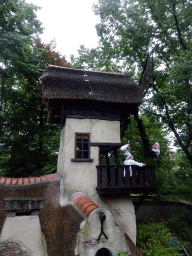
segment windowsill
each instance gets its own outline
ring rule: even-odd
[[[75,158],[70,160],[73,162],[93,162],[93,159],[79,159]]]

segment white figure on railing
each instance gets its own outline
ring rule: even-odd
[[[158,158],[159,158],[160,154],[160,145],[157,141],[152,147],[152,151],[155,153]]]
[[[140,163],[133,160],[133,156],[132,155],[129,151],[130,147],[129,144],[127,144],[123,146],[119,149],[124,152],[124,156],[126,157],[124,161],[124,165],[136,165],[142,167],[147,165],[144,163]],[[132,170],[131,166],[129,167],[130,177],[132,177]],[[126,173],[124,168],[124,178],[126,174]]]

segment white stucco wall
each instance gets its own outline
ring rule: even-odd
[[[68,118],[64,127],[61,133],[61,140],[58,161],[58,166],[57,171],[64,177],[62,189],[63,204],[67,204],[72,194],[78,191],[85,192],[89,196],[93,196],[96,192],[97,178],[97,174],[96,167],[99,163],[99,148],[96,146],[90,146],[90,158],[93,159],[93,162],[73,162],[70,160],[74,158],[75,144],[75,132],[90,133],[90,143],[120,143],[120,123],[117,121],[112,121],[92,119],[78,119]]]
[[[6,217],[6,219],[3,226],[0,237],[0,242],[7,241],[19,243],[19,244],[24,251],[29,251],[30,255],[33,256],[44,256],[46,255],[44,251],[42,239],[41,229],[40,224],[39,217],[37,216],[17,216],[15,217]]]
[[[70,160],[74,158],[75,142],[75,132],[90,133],[90,143],[121,143],[120,136],[120,121],[113,121],[93,119],[79,119],[67,118],[65,125],[62,130],[61,135],[60,146],[58,158],[58,165],[57,170],[63,177],[61,184],[61,193],[60,202],[62,206],[71,203],[70,196],[76,192],[83,192],[101,207],[105,208],[112,212],[116,221],[128,234],[134,243],[136,243],[136,223],[134,210],[132,202],[129,197],[118,199],[109,199],[101,198],[96,191],[97,181],[97,171],[96,167],[99,163],[99,146],[90,146],[90,157],[94,162],[73,162]]]
[[[91,142],[108,143],[121,143],[120,136],[120,122],[118,121],[110,121],[104,120],[90,119],[90,128],[91,138]]]
[[[112,215],[109,211],[104,208],[99,208],[91,212],[90,216],[86,220],[81,223],[80,230],[77,237],[77,242],[76,246],[75,255],[82,256],[92,256],[96,255],[97,251],[102,248],[106,248],[110,251],[112,255],[122,252],[126,252],[126,255],[130,255],[130,251],[127,244],[125,239],[124,230],[117,225]],[[102,212],[105,216],[105,220],[103,222],[103,231],[107,238],[102,234],[99,240],[98,239],[101,232],[101,222],[98,215]]]

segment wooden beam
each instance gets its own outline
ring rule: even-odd
[[[142,196],[141,194],[139,201],[136,203],[135,208],[135,214],[136,214],[144,200],[145,199],[148,197],[149,193],[149,191],[145,191],[143,194]]]

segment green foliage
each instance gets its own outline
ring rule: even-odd
[[[160,222],[157,222],[141,223],[136,226],[138,227],[137,234],[137,246],[141,252],[142,256],[152,255],[159,256],[163,255],[168,256],[168,255],[172,256],[176,256],[183,255],[183,254],[179,252],[181,251],[183,246],[186,246],[186,244],[182,242],[178,244],[177,248],[175,248],[171,246],[169,241],[173,239],[172,235],[169,233],[169,229],[164,221]]]
[[[36,13],[38,7],[34,6],[35,5],[25,3],[25,1],[19,0],[2,0],[0,4],[0,48],[1,54],[0,61],[5,65],[4,72],[7,71],[8,66],[12,71],[14,70],[22,73],[22,69],[27,69],[27,64],[28,58],[26,54],[30,49],[30,45],[32,42],[32,36],[42,31],[40,22],[37,20]]]
[[[45,124],[46,120],[46,111],[42,110],[44,109],[41,98],[37,97],[35,92],[32,87],[28,87],[27,80],[20,80],[17,86],[22,88],[12,90],[11,96],[7,104],[3,117],[5,121],[2,124],[1,145],[2,143],[1,152],[1,175],[12,176],[17,177],[22,176],[41,175],[45,172],[44,168],[52,163],[55,167],[54,172],[56,169],[57,157],[56,152],[58,151],[59,139],[59,127],[52,126]],[[53,171],[50,167],[49,172]]]
[[[115,0],[111,1],[105,0],[101,0],[94,6],[95,14],[100,16],[101,23],[97,25],[97,31],[100,38],[100,46],[101,56],[107,56],[110,60],[115,59],[116,63],[121,63],[122,70],[133,75],[135,68],[141,74],[147,52],[153,52],[153,74],[156,78],[151,91],[150,89],[142,107],[147,112],[152,113],[168,128],[173,132],[176,138],[174,143],[182,148],[188,160],[192,163],[192,155],[191,150],[192,144],[192,124],[191,117],[192,113],[191,96],[192,92],[191,88],[192,64],[191,44],[192,32],[189,18],[192,13],[191,3],[187,0],[181,1],[175,1],[169,0],[163,1],[141,0],[137,1]],[[136,79],[140,77],[135,75]]]
[[[166,184],[172,188],[172,192],[170,191],[172,199],[176,199],[177,198],[191,201],[192,199],[192,178],[191,165],[188,159],[186,159],[185,155],[182,151],[178,151],[178,152],[174,154],[174,162],[173,160],[174,165],[172,171],[171,171],[167,181]]]
[[[89,68],[106,71],[119,72],[124,72],[139,82],[148,51],[153,58],[152,67],[151,72],[155,80],[149,84],[149,89],[140,108],[141,113],[146,113],[154,115],[156,123],[160,122],[162,129],[162,139],[165,130],[174,134],[174,136],[170,143],[180,149],[180,152],[171,155],[164,146],[161,148],[161,166],[157,172],[159,186],[164,192],[178,195],[179,193],[185,198],[191,198],[192,136],[192,79],[192,46],[191,42],[192,36],[191,18],[192,14],[191,1],[185,0],[180,0],[176,1],[170,0],[140,0],[136,1],[132,0],[98,0],[98,3],[94,5],[95,14],[100,16],[101,21],[96,27],[98,35],[100,39],[98,47],[90,50],[82,48],[79,52],[79,57],[73,60],[73,65],[78,64],[85,65]],[[129,136],[125,136],[124,144],[127,139],[130,140],[132,148],[136,148],[135,153],[135,159],[141,161],[148,161],[143,156],[142,147],[138,138],[134,140],[140,143],[136,146],[133,140],[129,139],[131,132],[129,127]],[[134,136],[138,137],[137,132],[133,130]],[[153,127],[148,133],[148,138],[152,132]],[[156,139],[150,138],[151,143],[155,141]],[[158,139],[162,146],[164,142]],[[162,152],[166,153],[163,157]]]
[[[128,1],[122,0],[115,0],[111,1],[105,0],[100,0],[94,7],[95,14],[100,16],[101,22],[97,26],[97,32],[100,39],[100,43],[97,49],[90,50],[86,49],[86,53],[79,52],[80,56],[77,61],[86,63],[86,59],[91,60],[91,66],[89,60],[86,64],[90,67],[99,62],[100,69],[110,71],[122,70],[138,80],[144,65],[147,52],[153,52],[154,59],[153,60],[153,75],[157,78],[153,86],[153,90],[149,90],[148,96],[143,107],[146,111],[153,113],[162,122],[173,131],[176,138],[175,142],[182,148],[190,162],[192,162],[192,157],[190,151],[192,139],[191,133],[192,129],[191,116],[192,112],[191,101],[191,59],[191,43],[192,33],[189,18],[192,14],[191,2],[186,0],[182,1],[140,0],[136,2],[133,0]],[[95,54],[98,58],[88,58],[92,56],[91,52]],[[99,59],[106,60],[101,63]],[[134,71],[137,70],[137,75]]]
[[[167,221],[167,226],[169,229],[170,230],[175,230],[175,233],[179,235],[180,238],[184,241],[189,242],[187,243],[192,244],[192,227],[191,229],[192,220],[186,216],[180,215],[182,216],[179,216],[172,218]]]
[[[113,256],[126,256],[126,253],[125,252],[121,252],[115,255]]]
[[[130,119],[130,123],[126,131],[122,140],[122,144],[127,144],[127,141],[129,141],[131,149],[131,152],[135,160],[135,161],[153,165],[156,164],[156,180],[158,187],[158,193],[161,194],[167,193],[167,190],[169,190],[169,186],[166,181],[170,175],[173,166],[173,162],[171,159],[171,153],[169,147],[169,142],[166,137],[168,132],[164,130],[161,123],[157,119],[157,118],[152,115],[148,114],[143,114],[139,117],[142,119],[148,138],[152,146],[156,142],[160,142],[161,151],[159,164],[157,161],[148,158],[145,154],[144,149],[136,120],[133,116]],[[121,164],[123,164],[124,160],[123,152],[119,149],[119,156]]]
[[[111,59],[111,56],[103,56],[102,54],[102,50],[99,46],[97,49],[90,49],[90,50],[84,47],[84,45],[81,45],[79,50],[78,51],[79,57],[75,58],[73,54],[71,57],[71,64],[73,68],[80,69],[90,69],[96,71],[101,71],[108,72],[113,70],[115,72],[120,72],[122,68],[121,67],[117,62],[115,59]]]
[[[0,96],[1,100],[0,105],[0,166],[0,175],[20,177],[21,176],[25,177],[29,176],[47,174],[56,171],[57,159],[57,154],[59,146],[60,127],[46,123],[47,115],[47,104],[42,100],[41,86],[39,80],[41,74],[37,69],[43,69],[49,64],[64,66],[69,66],[64,57],[54,51],[55,45],[54,41],[47,45],[43,44],[38,37],[34,39],[35,35],[42,30],[40,22],[36,19],[36,13],[37,7],[33,5],[25,3],[25,1],[19,0],[14,1],[10,0],[0,2],[0,50],[1,54],[0,61]]]

